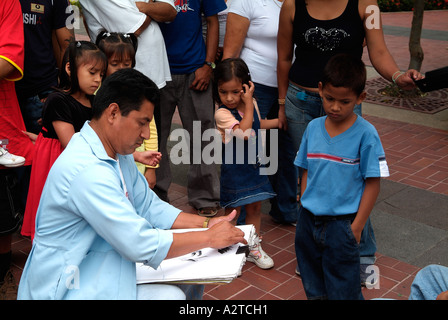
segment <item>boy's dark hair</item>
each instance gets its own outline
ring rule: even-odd
[[[214,71],[213,78],[213,95],[214,101],[220,104],[222,103],[219,97],[218,87],[220,83],[231,81],[234,78],[240,79],[242,83],[249,85],[249,81],[251,81],[251,78],[248,66],[241,58],[230,58],[222,61],[218,63]]]
[[[117,71],[105,79],[100,88],[95,95],[92,110],[93,115],[91,119],[99,119],[104,111],[107,109],[110,104],[115,103],[119,104],[120,111],[123,116],[127,116],[133,110],[139,110],[142,104],[145,99],[154,104],[155,108],[158,108],[160,97],[160,92],[156,84],[146,76],[140,72],[134,69],[126,68]]]
[[[60,71],[60,82],[59,87],[70,94],[76,93],[80,90],[77,72],[78,74],[78,68],[81,63],[86,63],[94,61],[94,64],[98,63],[102,63],[102,67],[104,74],[107,72],[108,61],[105,55],[96,45],[89,41],[72,41],[67,48],[64,54]],[[70,70],[70,76],[67,74],[65,66],[69,62]]]
[[[136,36],[132,33],[127,34],[114,32],[108,32],[104,30],[98,34],[96,40],[96,44],[102,52],[103,51],[106,55],[107,59],[108,59],[115,54],[121,59],[126,56],[130,57],[132,61],[132,68],[134,68],[136,63],[135,56],[137,51],[138,45],[138,41]]]
[[[322,79],[322,87],[325,87],[325,85],[330,84],[335,87],[342,87],[351,89],[359,96],[364,90],[366,82],[366,70],[365,65],[362,60],[351,55],[347,54],[338,54],[329,59],[324,69]]]

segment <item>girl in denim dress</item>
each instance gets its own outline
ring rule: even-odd
[[[256,102],[253,97],[254,88],[247,65],[241,58],[223,60],[216,68],[214,76],[214,98],[219,107],[215,114],[215,119],[218,130],[221,134],[223,143],[222,163],[221,168],[220,198],[221,206],[225,208],[226,212],[236,209],[239,215],[242,205],[246,211],[246,224],[253,224],[257,233],[250,243],[250,252],[247,259],[263,269],[273,268],[274,262],[262,249],[260,244],[261,202],[275,196],[267,175],[259,175],[261,167],[259,153],[261,153],[259,139],[260,129],[269,129],[278,127],[278,119],[264,120],[259,118]]]

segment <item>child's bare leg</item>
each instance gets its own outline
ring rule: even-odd
[[[260,235],[261,231],[261,201],[245,205],[246,213],[246,224],[253,224],[255,228],[257,234]]]

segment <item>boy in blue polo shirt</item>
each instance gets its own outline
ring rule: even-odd
[[[365,97],[366,69],[362,60],[343,54],[334,56],[328,63],[319,86],[319,90],[326,116],[311,121],[305,132],[294,164],[304,169],[301,186],[301,206],[297,224],[295,245],[297,258],[302,280],[308,299],[363,299],[360,283],[360,268],[359,243],[364,225],[373,208],[380,189],[380,177],[387,177],[389,174],[384,152],[376,128],[353,112],[355,105],[360,104]]]

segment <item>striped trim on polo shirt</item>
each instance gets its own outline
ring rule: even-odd
[[[307,155],[307,159],[318,159],[331,161],[341,163],[353,165],[359,164],[360,162],[360,158],[354,159],[339,157],[327,154],[319,153],[308,153]]]

